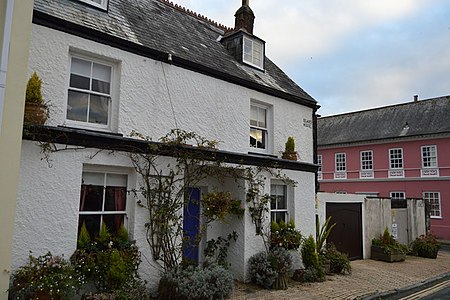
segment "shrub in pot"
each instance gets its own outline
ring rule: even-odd
[[[412,251],[415,254],[421,257],[430,258],[437,258],[437,255],[440,248],[441,247],[435,236],[430,233],[427,233],[429,234],[419,236],[419,237],[414,240],[411,245]]]
[[[48,108],[43,99],[41,89],[42,81],[39,77],[35,71],[28,81],[26,89],[25,103],[24,118],[25,123],[39,124],[41,125],[45,123],[48,117]]]
[[[282,155],[282,159],[295,160],[295,162],[298,158],[297,152],[295,150],[295,142],[294,138],[290,136],[291,137],[288,137],[287,141],[285,144],[285,150]]]
[[[374,238],[372,241],[371,254],[371,258],[375,260],[379,260],[389,262],[397,262],[404,261],[406,257],[408,250],[407,246],[400,243],[396,241],[390,233],[386,227],[383,234],[378,238]]]

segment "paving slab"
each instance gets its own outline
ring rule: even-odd
[[[343,275],[327,276],[326,282],[314,283],[300,283],[293,281],[289,281],[289,289],[280,291],[272,290],[264,290],[253,284],[249,284],[237,283],[233,295],[231,299],[239,300],[244,299],[259,299],[263,300],[286,299],[309,299],[313,300],[328,299],[332,300],[345,299],[373,299],[381,295],[386,295],[393,292],[419,286],[432,280],[446,276],[450,276],[450,252],[439,251],[437,259],[429,259],[412,256],[408,256],[404,262],[394,263],[390,263],[372,260],[360,260],[351,262],[353,272],[351,275]]]

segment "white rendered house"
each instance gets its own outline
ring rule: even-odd
[[[272,216],[293,220],[305,236],[315,232],[315,179],[317,168],[314,161],[316,101],[297,85],[264,55],[265,42],[253,34],[253,14],[246,0],[237,12],[235,28],[227,28],[163,0],[35,0],[29,66],[29,73],[36,71],[43,81],[43,96],[51,104],[50,117],[45,126],[35,126],[24,135],[13,251],[13,269],[25,263],[30,250],[37,256],[48,251],[68,257],[74,252],[81,222],[90,221],[89,229],[94,235],[102,221],[112,227],[123,222],[144,256],[140,269],[144,279],[156,284],[161,272],[152,261],[145,235],[146,214],[136,203],[135,197],[126,192],[139,187],[139,179],[126,152],[127,146],[143,147],[142,141],[128,137],[133,130],[156,140],[174,128],[193,131],[206,138],[220,141],[219,148],[213,155],[228,165],[238,166],[276,165],[285,175],[298,183],[290,187],[266,174],[264,192],[279,196],[280,202],[272,207]],[[256,234],[250,216],[246,212],[244,217],[227,224],[212,224],[204,239],[215,238],[236,231],[239,236],[229,253],[231,268],[238,280],[246,280],[247,259],[264,248],[261,239]],[[90,204],[84,189],[90,185],[112,192],[113,205],[107,208],[105,195],[97,204]],[[280,159],[288,136],[293,136],[297,142],[298,162]],[[245,207],[245,188],[230,180],[222,183]],[[50,153],[48,162],[42,159],[41,144],[49,141],[69,150]],[[217,182],[205,180],[195,188],[201,193],[213,190]],[[202,261],[202,243],[196,257]],[[165,156],[164,163],[174,161],[173,157]]]

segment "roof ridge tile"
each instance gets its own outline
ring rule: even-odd
[[[158,0],[161,2],[179,11],[205,22],[222,30],[226,32],[232,31],[234,29],[230,27],[228,27],[211,19],[192,10],[186,8],[178,4],[174,4],[172,1],[168,0]]]

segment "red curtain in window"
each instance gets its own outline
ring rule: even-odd
[[[115,210],[117,211],[121,211],[125,210],[126,198],[126,194],[124,188],[119,187],[115,187],[114,190]],[[115,228],[117,233],[122,223],[122,219],[123,215],[116,215],[114,218]]]

